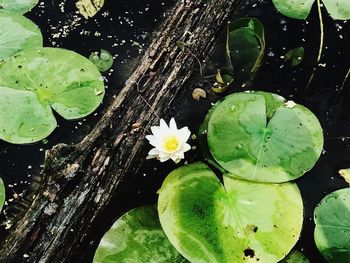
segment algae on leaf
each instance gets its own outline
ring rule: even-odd
[[[191,262],[225,263],[258,262],[276,263],[285,257],[293,247],[299,238],[303,220],[303,204],[299,190],[296,184],[292,183],[278,184],[271,184],[255,183],[224,176],[224,186],[208,167],[202,163],[195,163],[175,170],[168,175],[159,191],[158,210],[160,221],[164,231],[170,241],[181,254]]]
[[[0,13],[0,60],[7,58],[22,50],[30,48],[38,47],[42,47],[43,43],[42,36],[40,30],[33,22],[21,15],[16,14],[12,13]]]
[[[98,263],[122,262],[169,263],[183,263],[187,262],[176,250],[167,239],[160,225],[158,217],[157,211],[154,205],[150,205],[133,209],[125,214],[117,220],[108,232],[103,237],[96,251],[93,262]]]
[[[215,160],[234,177],[259,182],[283,182],[293,180],[301,176],[313,167],[320,156],[323,146],[323,132],[318,120],[310,110],[297,104],[293,107],[284,104],[284,99],[278,95],[260,92],[238,93],[227,96],[213,111],[208,124],[208,142],[209,148]]]
[[[316,226],[314,236],[317,247],[323,256],[331,263],[349,263],[350,261],[350,188],[345,188],[334,192],[326,196],[315,209],[314,214],[314,220]]]
[[[8,142],[21,144],[30,143],[42,140],[50,134],[56,126],[56,122],[52,112],[51,108],[64,118],[70,120],[78,119],[86,116],[95,111],[102,101],[104,94],[104,85],[102,77],[96,66],[84,57],[74,52],[62,49],[54,48],[46,48],[36,49],[31,49],[25,50],[6,60],[0,68],[0,105],[1,109],[0,114],[0,138]]]
[[[23,14],[29,11],[33,8],[38,4],[39,0],[0,0],[0,11],[3,11],[7,12],[7,11],[20,14]]]

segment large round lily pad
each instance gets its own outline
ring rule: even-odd
[[[169,174],[165,180],[159,192],[158,209],[160,221],[164,231],[170,241],[181,254],[191,262],[214,263],[267,262],[272,263],[277,262],[286,256],[298,240],[302,226],[303,218],[303,204],[299,190],[295,183],[273,184],[255,183],[228,177],[224,177],[224,186],[210,169],[202,163],[196,163],[178,169]]]
[[[315,210],[314,215],[314,219],[316,226],[314,235],[316,244],[322,255],[331,263],[350,263],[350,189],[348,188],[336,191],[328,195],[323,199]]]
[[[5,61],[0,68],[0,138],[11,143],[18,143],[22,144],[35,142],[45,138],[56,126],[56,122],[52,112],[51,108],[64,118],[69,120],[78,119],[86,116],[93,112],[101,104],[104,94],[104,85],[102,77],[96,66],[86,58],[74,52],[62,49],[52,48],[42,48],[40,49],[29,49],[19,53]]]
[[[8,11],[20,14],[23,14],[29,11],[38,4],[39,0],[0,0],[0,10]]]
[[[292,103],[285,103],[283,98],[274,94],[259,92],[253,93],[238,93],[227,96],[216,108],[211,115],[208,125],[208,144],[213,157],[221,166],[235,177],[260,182],[283,182],[296,179],[312,168],[320,156],[323,146],[323,133],[319,122],[312,112],[303,106]]]
[[[22,50],[35,47],[42,47],[43,41],[41,33],[39,29],[33,22],[21,15],[9,13],[0,13],[0,60],[9,57]]]
[[[128,212],[118,219],[107,233],[103,237],[98,247],[94,257],[94,263],[115,263],[120,262],[141,263],[182,263],[187,262],[176,250],[171,244],[165,235],[160,225],[156,208],[153,205],[136,208]]]

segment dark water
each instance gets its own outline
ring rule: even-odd
[[[324,129],[325,135],[324,151],[316,166],[297,182],[301,190],[305,208],[305,220],[303,232],[297,247],[314,263],[324,262],[314,245],[313,234],[313,211],[318,202],[328,193],[347,186],[337,173],[339,169],[350,167],[350,141],[345,137],[350,136],[350,105],[349,101],[350,81],[348,81],[343,90],[337,94],[350,65],[350,22],[333,21],[324,10],[325,36],[325,51],[309,91],[305,93],[305,87],[316,61],[319,42],[319,26],[316,7],[306,21],[288,19],[278,14],[269,1],[258,1],[257,5],[249,5],[242,11],[243,15],[257,17],[264,23],[266,32],[266,54],[264,63],[252,83],[247,88],[235,87],[236,91],[248,89],[271,91],[302,104],[311,109],[319,119]],[[64,13],[59,12],[61,1],[45,1],[45,5],[35,9],[28,16],[39,25],[43,31],[46,46],[58,45],[62,47],[74,50],[86,56],[102,48],[106,49],[116,56],[114,71],[106,75],[108,88],[104,104],[96,114],[78,122],[69,122],[58,118],[60,127],[48,139],[48,144],[39,143],[31,146],[14,146],[0,141],[0,175],[6,183],[8,200],[11,206],[12,194],[30,190],[33,176],[38,178],[45,150],[60,142],[71,143],[81,140],[97,122],[112,99],[113,95],[117,94],[135,63],[135,59],[144,48],[140,48],[138,44],[145,45],[150,41],[152,31],[167,14],[166,10],[175,1],[127,0],[107,1],[106,6],[95,18],[81,23],[69,31],[66,37],[53,38],[57,32],[53,27],[62,28],[62,21],[73,20],[68,14],[74,13],[74,6],[67,1]],[[156,193],[167,173],[176,167],[171,163],[160,164],[156,161],[148,161],[141,173],[132,177],[130,190],[122,199],[119,207],[114,208],[111,214],[118,215],[136,206],[156,202]],[[195,133],[210,104],[210,100],[195,101],[189,97],[183,103],[180,111],[174,109],[173,114],[180,125],[186,125]],[[293,68],[286,66],[281,58],[288,50],[300,46],[305,47],[305,58],[300,66]],[[186,156],[188,161],[200,160],[200,153],[196,149]],[[219,99],[211,95],[212,100]],[[218,43],[218,50],[223,45]],[[197,145],[194,140],[191,145]]]

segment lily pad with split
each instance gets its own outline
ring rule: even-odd
[[[275,184],[254,183],[225,176],[223,185],[213,172],[204,163],[195,163],[175,170],[168,175],[159,191],[158,210],[161,224],[166,235],[177,250],[187,259],[191,262],[225,263],[256,262],[267,262],[271,263],[278,262],[286,256],[298,240],[303,222],[303,206],[301,196],[297,185],[293,183]]]
[[[127,262],[135,262],[174,263],[183,263],[187,262],[176,250],[171,244],[164,233],[159,222],[157,211],[155,206],[152,205],[136,208],[128,212],[118,219],[107,233],[103,237],[96,251],[93,263]]]
[[[96,65],[100,72],[106,72],[112,67],[114,59],[113,58],[112,54],[111,54],[107,51],[103,49],[101,49],[100,53],[94,52],[89,56],[89,60]]]
[[[238,93],[227,96],[215,109],[212,113],[208,123],[208,144],[212,155],[218,164],[235,177],[258,182],[283,182],[296,179],[312,168],[320,156],[323,146],[323,131],[317,118],[309,109],[297,104],[285,103],[285,99],[275,94],[260,92],[253,92],[249,93]]]
[[[315,209],[314,214],[314,220],[316,226],[314,236],[317,247],[326,260],[331,263],[349,263],[350,261],[350,188],[345,188],[334,192],[326,196]]]
[[[7,12],[7,11],[20,14],[23,14],[29,11],[33,8],[38,4],[39,0],[0,0],[0,10],[3,11]]]
[[[30,48],[38,47],[42,47],[43,41],[41,33],[39,29],[33,22],[21,15],[16,14],[12,13],[0,13],[0,60],[7,58],[22,50]]]
[[[31,49],[25,50],[6,60],[0,68],[0,138],[10,143],[23,144],[37,142],[47,137],[56,128],[56,122],[52,109],[64,118],[68,120],[80,119],[95,111],[102,101],[104,94],[104,85],[102,77],[96,66],[84,57],[74,52],[62,49],[54,48]]]

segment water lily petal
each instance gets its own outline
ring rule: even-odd
[[[182,129],[178,130],[178,133],[181,139],[182,143],[188,142],[187,141],[191,135],[191,132],[188,127],[183,127]]]
[[[155,137],[161,136],[162,133],[160,127],[158,126],[152,126],[151,129],[152,132]]]
[[[155,136],[151,135],[147,135],[146,138],[152,146],[156,147],[157,149],[159,145],[157,138]]]
[[[171,118],[170,123],[170,130],[172,130],[174,132],[178,131],[177,130],[177,126],[174,118]]]
[[[169,128],[165,121],[163,120],[165,119],[160,119],[160,126],[159,127],[161,131],[165,131],[169,130]]]
[[[185,143],[184,145],[183,143],[182,150],[184,152],[186,152],[190,150],[191,148],[191,146],[189,144]]]

